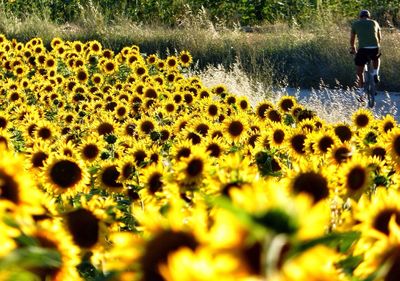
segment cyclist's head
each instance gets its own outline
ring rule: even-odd
[[[371,16],[369,11],[367,10],[361,10],[359,16],[361,18],[370,18]]]

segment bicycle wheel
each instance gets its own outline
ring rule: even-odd
[[[369,88],[367,92],[368,100],[368,106],[371,108],[373,108],[375,104],[375,100],[376,88],[375,82],[372,76],[373,75],[370,75],[368,80],[369,80]]]
[[[365,91],[367,95],[368,103],[368,107],[372,108],[375,104],[375,97],[376,87],[375,82],[372,75],[372,65],[371,61],[369,61],[365,70],[364,71],[365,87]]]

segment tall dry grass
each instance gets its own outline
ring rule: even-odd
[[[286,24],[270,25],[244,29],[238,25],[229,29],[224,21],[212,21],[204,9],[195,13],[189,9],[179,19],[179,25],[174,28],[163,26],[144,25],[133,22],[122,14],[110,22],[97,6],[91,4],[90,0],[88,6],[79,6],[81,17],[74,22],[61,25],[54,24],[44,15],[29,15],[22,20],[12,15],[7,15],[0,8],[0,31],[10,38],[25,42],[36,36],[41,37],[48,47],[52,38],[57,36],[70,41],[78,40],[82,41],[99,40],[106,48],[110,48],[117,52],[127,45],[138,45],[143,53],[157,53],[162,56],[177,50],[189,50],[200,69],[204,69],[209,66],[221,65],[227,68],[239,62],[245,73],[264,84],[277,85],[286,84],[292,87],[310,88],[319,86],[321,81],[330,87],[340,85],[349,87],[353,85],[355,78],[353,59],[348,53],[349,37],[349,26],[329,24],[312,26],[306,29],[290,27]],[[383,33],[382,52],[381,82],[380,90],[400,91],[400,83],[398,67],[400,63],[400,32],[395,29],[385,29]]]

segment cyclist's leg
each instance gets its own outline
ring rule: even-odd
[[[364,85],[364,76],[363,71],[364,73],[364,68],[368,60],[368,54],[367,54],[365,49],[359,49],[356,54],[354,60],[356,67],[356,87],[360,88],[358,89],[363,89]]]
[[[356,83],[357,87],[361,89],[364,87],[364,74],[363,76],[364,67],[366,66],[362,65],[357,65],[356,68],[356,72],[357,76]]]
[[[379,74],[380,62],[380,57],[381,55],[378,47],[376,50],[373,50],[372,57],[373,73],[374,79],[376,83],[380,82]]]

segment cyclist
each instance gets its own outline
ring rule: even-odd
[[[357,80],[356,81],[357,93],[361,95],[363,94],[364,80],[363,73],[364,67],[367,62],[369,57],[373,60],[373,76],[376,84],[380,82],[379,74],[380,58],[381,54],[380,52],[381,30],[380,26],[376,21],[371,19],[370,11],[366,10],[361,10],[359,14],[359,19],[353,23],[351,27],[350,44],[350,51],[352,54],[356,54],[354,59],[356,67]],[[355,40],[357,36],[358,42],[358,49],[356,52]]]

